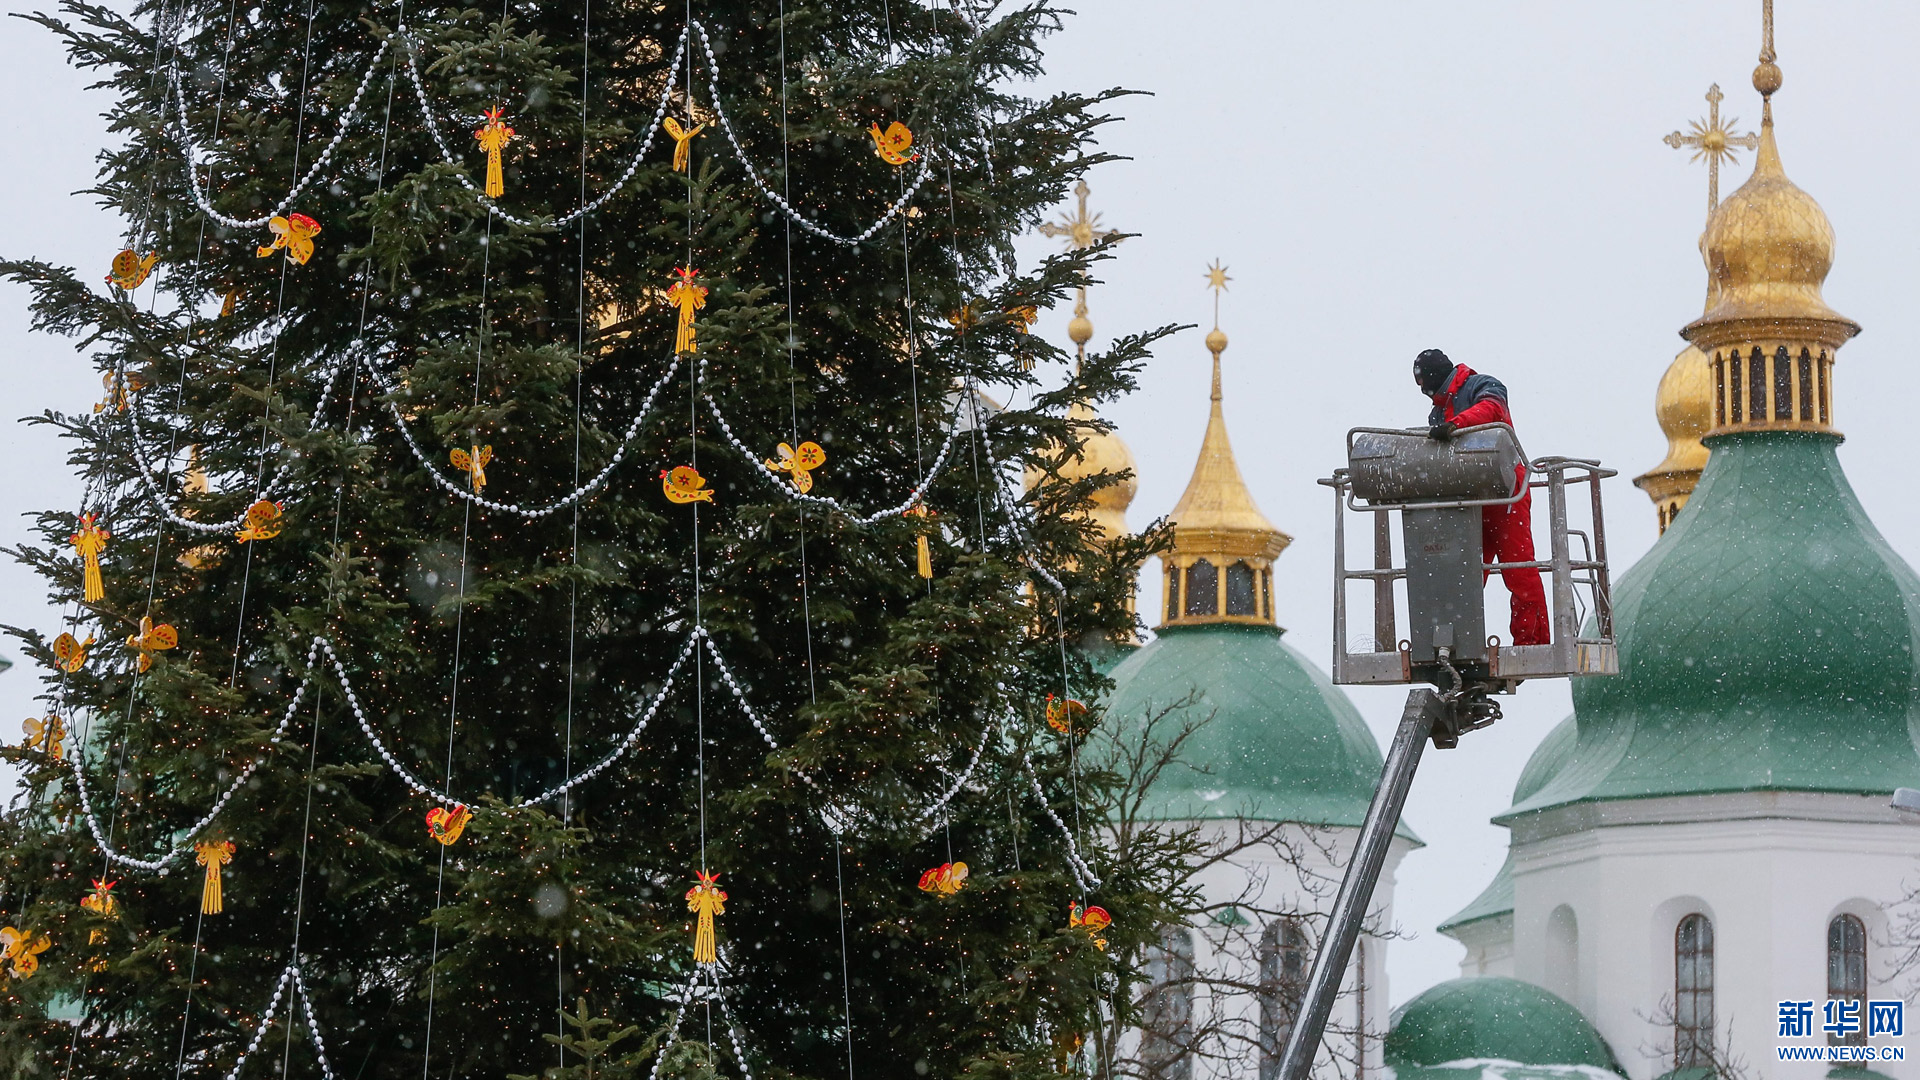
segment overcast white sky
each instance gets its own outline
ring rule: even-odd
[[[1241,467],[1264,512],[1296,539],[1275,570],[1278,610],[1292,642],[1325,666],[1329,645],[1330,498],[1313,481],[1338,466],[1347,427],[1419,422],[1426,409],[1409,384],[1410,357],[1429,345],[1505,380],[1529,451],[1598,457],[1623,472],[1607,489],[1616,577],[1654,540],[1654,511],[1629,481],[1665,452],[1650,406],[1656,382],[1681,344],[1675,330],[1699,313],[1705,281],[1695,244],[1704,216],[1705,172],[1659,138],[1703,113],[1709,82],[1726,91],[1723,110],[1757,126],[1759,103],[1748,82],[1758,45],[1758,0],[1569,4],[1087,0],[1052,46],[1047,86],[1129,86],[1154,93],[1119,105],[1128,121],[1105,129],[1107,146],[1131,157],[1088,178],[1108,225],[1133,233],[1091,298],[1097,338],[1211,315],[1202,269],[1218,256],[1234,278],[1225,301],[1227,417]],[[1786,171],[1826,207],[1840,240],[1826,299],[1866,328],[1839,356],[1835,400],[1848,473],[1882,532],[1911,561],[1920,550],[1920,518],[1902,426],[1912,422],[1920,267],[1913,181],[1920,159],[1905,106],[1920,98],[1920,6],[1779,0],[1776,43],[1787,81],[1775,104]],[[1398,917],[1413,939],[1391,945],[1388,964],[1395,1004],[1456,973],[1461,948],[1431,929],[1477,894],[1502,859],[1506,832],[1491,826],[1531,748],[1570,707],[1565,684],[1532,684],[1508,704],[1506,721],[1425,760],[1406,815],[1430,846],[1408,858],[1398,878]],[[72,192],[90,184],[102,107],[37,28],[0,22],[0,134],[9,152],[0,176],[0,254],[49,258],[103,274],[119,225]],[[1135,524],[1169,511],[1186,481],[1205,425],[1207,355],[1195,330],[1164,346],[1135,397],[1107,409],[1141,462]],[[0,340],[7,415],[86,407],[101,396],[97,376],[64,342],[27,335],[23,290],[0,289]],[[43,430],[0,427],[0,543],[18,543],[30,509],[73,506],[79,488]],[[0,563],[0,622],[54,628],[32,576]],[[32,672],[0,674],[0,726],[34,712]],[[1397,717],[1404,690],[1353,693],[1383,743]],[[1743,154],[1722,193],[1744,181],[1752,156]],[[1140,609],[1154,611],[1159,587],[1150,574]],[[1065,341],[1063,313],[1038,329]]]

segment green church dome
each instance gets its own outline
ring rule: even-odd
[[[1405,1078],[1415,1069],[1493,1060],[1538,1066],[1581,1066],[1618,1073],[1620,1068],[1602,1036],[1574,1007],[1544,989],[1516,979],[1490,976],[1450,980],[1428,989],[1394,1011],[1383,1044],[1384,1060]]]
[[[1185,742],[1179,760],[1162,773],[1143,811],[1164,820],[1231,818],[1357,827],[1363,820],[1384,763],[1379,748],[1355,707],[1319,670],[1282,640],[1282,630],[1266,624],[1204,623],[1161,627],[1155,640],[1135,651],[1112,670],[1114,687],[1106,702],[1106,716],[1123,731],[1139,732],[1149,717],[1192,697],[1189,716],[1206,722]],[[1175,732],[1171,716],[1160,727],[1163,742]]]
[[[1674,795],[1765,790],[1878,794],[1920,780],[1920,762],[1911,725],[1920,718],[1920,579],[1879,535],[1848,483],[1836,455],[1837,437],[1816,433],[1758,432],[1714,436],[1710,461],[1689,504],[1649,553],[1618,582],[1613,595],[1621,674],[1574,680],[1577,743],[1554,777],[1497,820],[1575,802]]]

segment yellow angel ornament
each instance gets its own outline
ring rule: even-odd
[[[871,125],[870,134],[875,144],[875,154],[891,165],[900,166],[917,159],[918,154],[911,151],[914,136],[902,122],[894,121],[883,131],[877,122]]]
[[[125,249],[114,256],[106,280],[117,289],[131,291],[137,288],[148,278],[159,257],[156,252],[150,252],[143,259],[132,249]]]
[[[223,909],[221,867],[232,861],[236,848],[232,841],[202,841],[195,845],[196,863],[205,868],[203,883],[202,914],[219,914]]]
[[[487,170],[484,193],[491,198],[499,198],[504,192],[501,152],[515,136],[515,130],[502,121],[503,107],[483,111],[485,122],[474,134],[481,148],[487,155]]]
[[[487,483],[485,468],[493,458],[491,445],[473,447],[470,451],[456,448],[450,451],[450,461],[453,466],[469,474],[471,487],[476,493],[484,490]]]
[[[689,267],[678,267],[673,271],[678,277],[666,292],[665,297],[668,304],[678,308],[678,318],[675,348],[676,354],[691,354],[696,352],[695,312],[704,308],[709,289],[696,283],[697,270]]]
[[[126,644],[139,652],[138,671],[144,673],[153,666],[153,653],[173,649],[178,645],[177,631],[169,624],[155,624],[150,616],[142,616],[138,633],[127,638]]]
[[[79,516],[79,528],[70,538],[70,543],[83,561],[83,597],[85,602],[95,602],[103,599],[104,595],[99,559],[110,535],[106,529],[98,524],[97,515],[86,513]]]
[[[698,914],[693,958],[697,964],[712,964],[717,961],[714,916],[723,913],[727,893],[717,887],[718,872],[710,874],[703,871],[696,871],[697,884],[686,892],[688,910]]]
[[[64,725],[58,716],[50,714],[45,720],[29,718],[23,722],[23,729],[27,736],[23,748],[41,751],[50,758],[58,759],[63,756]]]
[[[70,673],[78,671],[85,663],[87,650],[96,640],[91,634],[84,642],[77,640],[70,632],[63,632],[55,638],[52,647],[57,666],[62,670]]]
[[[312,238],[323,230],[315,219],[303,214],[294,213],[285,217],[275,216],[269,221],[269,230],[276,235],[271,245],[257,247],[257,257],[268,257],[276,251],[284,250],[290,260],[299,265],[307,263],[314,253],[315,245]]]
[[[676,172],[688,172],[690,167],[690,141],[704,129],[705,124],[699,124],[689,129],[683,128],[676,118],[668,117],[663,120],[663,128],[675,141],[672,170]]]
[[[796,449],[783,442],[778,444],[779,460],[763,459],[764,464],[772,471],[788,473],[794,486],[802,493],[810,492],[813,485],[811,472],[825,463],[826,457],[824,450],[816,443],[806,440]]]
[[[282,510],[280,504],[270,500],[261,499],[248,507],[243,523],[243,528],[236,532],[236,540],[242,543],[259,540],[267,540],[277,537],[283,529]]]

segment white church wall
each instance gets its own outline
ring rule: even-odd
[[[1508,913],[1453,928],[1448,935],[1462,944],[1467,950],[1460,963],[1461,976],[1514,976],[1513,917]]]
[[[1920,878],[1920,830],[1899,819],[1880,797],[1738,792],[1726,795],[1625,801],[1558,810],[1514,824],[1514,974],[1569,999],[1601,1030],[1633,1080],[1649,1080],[1673,1068],[1674,934],[1681,918],[1696,911],[1711,919],[1714,942],[1714,1035],[1716,1047],[1769,1080],[1813,1080],[1826,1076],[1826,1064],[1778,1062],[1776,1045],[1826,1041],[1778,1038],[1778,1001],[1827,998],[1827,925],[1837,913],[1855,914],[1868,926],[1869,997],[1900,997],[1901,987],[1890,985],[1887,904],[1904,894],[1903,883]],[[1875,1063],[1874,1070],[1896,1077],[1920,1076],[1914,1063]]]

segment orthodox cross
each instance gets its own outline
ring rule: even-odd
[[[1072,215],[1062,212],[1058,223],[1050,222],[1040,225],[1040,232],[1051,238],[1064,238],[1067,251],[1084,250],[1115,235],[1117,230],[1102,228],[1101,214],[1089,214],[1087,203],[1090,189],[1083,179],[1075,185],[1074,191],[1077,198],[1077,211]],[[1075,337],[1077,346],[1083,354],[1085,342],[1091,335],[1091,324],[1087,321],[1086,274],[1083,270],[1081,284],[1077,287],[1074,317],[1079,326],[1070,326],[1070,335]],[[1076,331],[1084,331],[1085,337],[1080,336]]]
[[[1709,185],[1708,214],[1712,214],[1718,203],[1719,173],[1723,159],[1730,165],[1738,164],[1734,151],[1737,147],[1753,151],[1759,144],[1759,137],[1753,133],[1735,134],[1732,130],[1738,119],[1721,119],[1719,106],[1724,97],[1717,84],[1713,84],[1705,95],[1710,107],[1707,119],[1690,121],[1690,134],[1675,130],[1662,140],[1672,148],[1691,148],[1695,151],[1691,160],[1698,161],[1705,159],[1708,165]]]
[[[1227,290],[1227,283],[1232,280],[1226,273],[1226,269],[1217,258],[1207,269],[1208,287],[1215,293],[1214,300],[1214,325],[1218,327],[1219,304],[1220,294]]]

